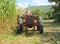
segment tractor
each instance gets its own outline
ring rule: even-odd
[[[27,28],[32,28],[32,31],[39,31],[40,35],[41,34],[43,33],[43,26],[42,17],[37,15],[31,15],[33,14],[29,11],[31,10],[27,10],[24,15],[20,16],[18,14],[18,27],[17,25],[18,30],[17,33],[20,33],[25,30],[27,32],[30,30]],[[35,27],[36,27],[36,28],[35,29]]]

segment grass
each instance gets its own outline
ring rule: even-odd
[[[33,32],[35,33],[32,32],[27,34],[24,32],[21,34],[18,35],[8,34],[3,33],[5,32],[1,33],[0,31],[1,34],[0,35],[1,40],[0,38],[0,44],[60,44],[60,23],[54,22],[53,21],[55,20],[45,20],[43,21],[44,25],[44,33],[42,34],[37,33],[39,32]]]

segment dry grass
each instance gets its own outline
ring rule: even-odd
[[[9,32],[10,34],[7,33],[8,31],[4,32],[6,31],[0,32],[0,44],[57,44],[55,43],[60,44],[60,23],[56,23],[56,21],[54,24],[53,20],[45,20],[43,21],[44,25],[44,33],[42,34],[37,33],[39,32],[34,32],[33,34],[33,32],[26,34],[24,31],[23,33],[18,35],[14,35],[11,33],[10,32],[12,31],[9,31]]]

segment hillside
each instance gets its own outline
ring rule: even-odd
[[[42,8],[46,9],[47,8],[51,8],[52,5],[48,5],[44,6],[32,6],[29,8]]]
[[[32,6],[31,5],[30,10],[39,9],[40,9],[44,12],[48,10],[53,6],[51,5],[48,5],[44,6]],[[26,7],[25,9],[27,9]]]

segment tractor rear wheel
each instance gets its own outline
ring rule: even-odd
[[[43,26],[41,25],[39,26],[37,26],[37,30],[38,30],[40,34],[43,34]]]
[[[17,29],[16,34],[20,34],[23,30],[23,26],[21,24],[19,25],[18,25]]]

